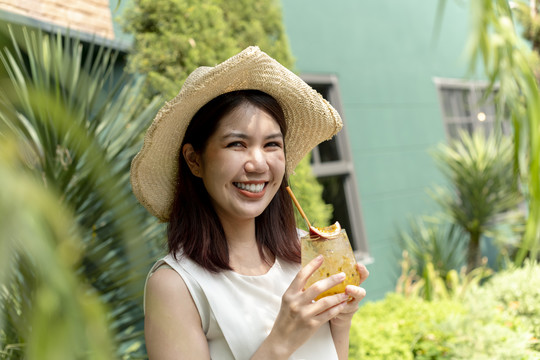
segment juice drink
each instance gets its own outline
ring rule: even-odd
[[[317,235],[309,234],[301,238],[301,248],[302,266],[304,266],[321,253],[324,257],[324,262],[307,281],[306,288],[307,288],[317,281],[338,273],[343,272],[346,274],[346,278],[343,282],[320,294],[315,300],[327,296],[345,292],[346,285],[359,285],[360,278],[355,266],[356,262],[346,231],[343,228],[339,234],[328,238],[320,237]]]

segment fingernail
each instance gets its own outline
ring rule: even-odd
[[[342,272],[336,275],[338,276],[336,276],[339,280],[343,281],[341,280],[345,280],[346,276],[347,275],[343,272]]]
[[[317,261],[322,261],[323,259],[323,255],[321,254],[319,254],[316,258]]]

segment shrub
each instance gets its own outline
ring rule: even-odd
[[[540,264],[532,261],[527,261],[522,268],[504,271],[497,274],[481,287],[472,288],[468,293],[467,299],[474,314],[481,314],[491,310],[491,313],[503,322],[505,327],[526,334],[525,343],[537,352],[536,356],[540,360],[540,344],[538,340],[540,336]],[[483,299],[479,303],[477,299]]]
[[[477,360],[540,359],[539,335],[540,329],[540,265],[531,261],[522,268],[500,272],[483,284],[470,282],[462,296],[456,296],[446,299],[436,296],[434,301],[427,301],[417,296],[405,297],[399,294],[390,294],[383,300],[363,305],[353,319],[351,333],[350,358],[389,359],[458,359]]]
[[[458,301],[437,301],[429,302],[419,298],[406,298],[397,294],[389,294],[384,300],[363,305],[353,319],[350,338],[350,359],[357,359],[367,358],[371,360],[384,359],[447,359],[450,354],[446,344],[450,335],[439,330],[439,324],[452,314],[457,315],[465,312],[463,307]]]
[[[463,234],[456,224],[449,223],[440,218],[424,215],[409,219],[407,226],[398,230],[398,241],[400,248],[406,250],[408,254],[409,266],[415,273],[419,275],[423,273],[428,262],[432,263],[435,269],[443,278],[447,276],[448,272],[452,270],[461,268],[465,262],[465,252]]]

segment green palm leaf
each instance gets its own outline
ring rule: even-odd
[[[141,101],[141,79],[118,77],[115,60],[117,56],[111,49],[98,48],[59,36],[53,37],[37,31],[22,29],[22,35],[11,30],[12,45],[0,55],[0,59],[9,77],[9,86],[14,90],[0,95],[0,122],[11,131],[25,150],[25,155],[33,172],[41,179],[44,185],[59,194],[63,204],[72,209],[83,247],[80,261],[73,261],[75,272],[89,283],[109,310],[108,321],[118,347],[118,355],[143,354],[141,292],[145,274],[155,254],[155,244],[162,236],[163,230],[136,202],[129,187],[129,168],[131,160],[138,149],[141,135],[157,109],[157,101],[142,109],[138,105]],[[25,281],[33,281],[27,276],[20,276]],[[23,42],[15,41],[21,37]],[[10,321],[17,322],[12,316]]]
[[[533,53],[531,46],[518,37],[515,28],[511,4],[519,15],[523,15],[523,9],[526,8],[532,21],[536,22],[538,17],[530,15],[536,12],[538,8],[528,8],[535,3],[526,4],[522,1],[492,0],[470,1],[472,26],[467,48],[472,71],[478,65],[478,59],[483,60],[484,70],[492,85],[497,82],[499,86],[498,96],[500,113],[509,113],[512,120],[513,127],[515,168],[526,186],[525,192],[528,203],[527,222],[523,240],[516,258],[516,264],[522,264],[525,257],[529,254],[534,259],[540,254],[540,91],[533,67],[537,63],[538,55]],[[532,49],[539,51],[535,43]]]
[[[485,136],[483,132],[477,132],[471,135],[462,131],[459,138],[449,145],[441,143],[437,149],[432,154],[448,183],[448,187],[438,187],[433,190],[432,195],[450,217],[453,222],[469,235],[468,264],[469,271],[480,265],[480,254],[479,249],[481,236],[496,227],[501,218],[501,214],[511,214],[523,200],[516,183],[514,173],[513,142],[507,137],[493,135]]]

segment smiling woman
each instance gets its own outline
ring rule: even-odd
[[[178,181],[169,224],[169,252],[176,254],[178,250],[183,249],[184,254],[211,271],[232,270],[228,258],[225,234],[221,229],[230,227],[232,232],[238,227],[236,222],[251,221],[256,218],[260,229],[264,229],[257,244],[262,254],[263,245],[270,248],[270,252],[293,262],[299,262],[299,244],[289,240],[296,236],[294,216],[281,217],[282,212],[293,213],[291,202],[283,192],[272,202],[279,188],[286,185],[285,174],[284,136],[287,131],[284,115],[275,99],[264,93],[254,90],[240,90],[219,96],[201,108],[194,117],[187,129],[179,159],[180,176],[184,181]],[[268,263],[273,262],[266,255],[262,258]],[[204,232],[200,231],[201,226],[209,230]],[[197,214],[190,223],[191,214]],[[211,246],[217,242],[224,246]],[[260,192],[250,191],[258,187]],[[217,235],[205,237],[205,233]],[[276,227],[282,231],[276,232]]]
[[[131,176],[134,193],[142,204],[159,219],[168,222],[168,255],[155,263],[148,277],[145,296],[145,335],[150,359],[347,359],[351,319],[366,291],[357,286],[347,286],[345,292],[314,301],[321,293],[344,281],[344,273],[335,274],[306,288],[307,279],[323,264],[321,256],[300,269],[300,244],[291,200],[286,190],[288,176],[299,162],[313,147],[336,134],[342,127],[340,116],[322,97],[299,78],[256,47],[251,47],[215,67],[201,67],[189,76],[177,97],[164,106],[147,132],[143,147],[132,163]],[[358,270],[364,281],[368,271],[360,265]]]
[[[283,137],[276,121],[264,111],[252,105],[242,105],[231,113],[223,116],[216,131],[209,139],[207,145],[202,153],[195,153],[191,144],[186,143],[183,148],[183,154],[193,174],[201,177],[223,226],[228,222],[240,221],[245,218],[252,219],[260,215],[273,198],[284,178],[285,168],[285,155],[283,149]],[[225,169],[221,164],[228,164]],[[276,137],[280,139],[277,143]]]

